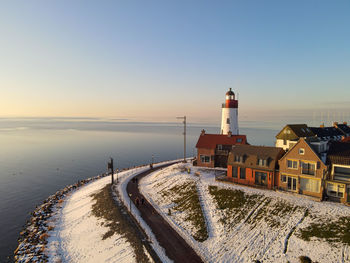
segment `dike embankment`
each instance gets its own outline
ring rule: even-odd
[[[18,245],[14,252],[13,261],[21,263],[34,262],[48,262],[48,255],[44,252],[47,248],[47,240],[49,236],[48,232],[52,230],[55,226],[52,224],[51,219],[57,211],[62,208],[61,205],[63,203],[66,196],[81,187],[87,184],[107,176],[107,174],[102,174],[90,178],[81,180],[58,191],[54,194],[45,199],[41,205],[37,206],[35,210],[31,213],[31,217],[27,221],[23,227],[23,229],[19,234],[18,241]],[[125,171],[143,166],[144,165],[124,169],[119,172]]]

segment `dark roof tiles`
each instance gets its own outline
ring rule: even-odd
[[[243,145],[235,145],[231,151],[228,160],[228,164],[232,165],[236,165],[253,168],[259,169],[270,170],[274,170],[276,166],[278,159],[285,153],[282,148],[274,147],[263,146]],[[234,161],[234,156],[242,156],[244,160],[243,163],[238,163]],[[267,160],[267,166],[262,166],[258,164],[258,159],[262,159]]]

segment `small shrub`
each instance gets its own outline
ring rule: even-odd
[[[300,263],[312,263],[312,261],[309,257],[305,256],[301,256],[299,257]]]

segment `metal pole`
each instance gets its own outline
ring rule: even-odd
[[[114,173],[113,162],[113,158],[110,158],[110,162],[108,162],[107,167],[107,174],[109,174],[110,172],[111,176],[111,181],[112,179],[111,183],[113,186],[114,181]]]
[[[112,184],[114,184],[114,173],[113,162],[113,158],[110,158],[111,162],[111,168],[112,180]]]
[[[177,119],[183,119],[184,129],[183,136],[184,134],[184,162],[186,162],[186,116],[182,116],[184,117],[177,117]]]

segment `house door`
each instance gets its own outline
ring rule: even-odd
[[[296,178],[292,177],[288,177],[288,181],[287,184],[288,190],[292,191],[296,191],[296,186],[297,182]]]
[[[347,187],[347,203],[350,203],[350,189],[348,185],[347,184],[348,189]]]

